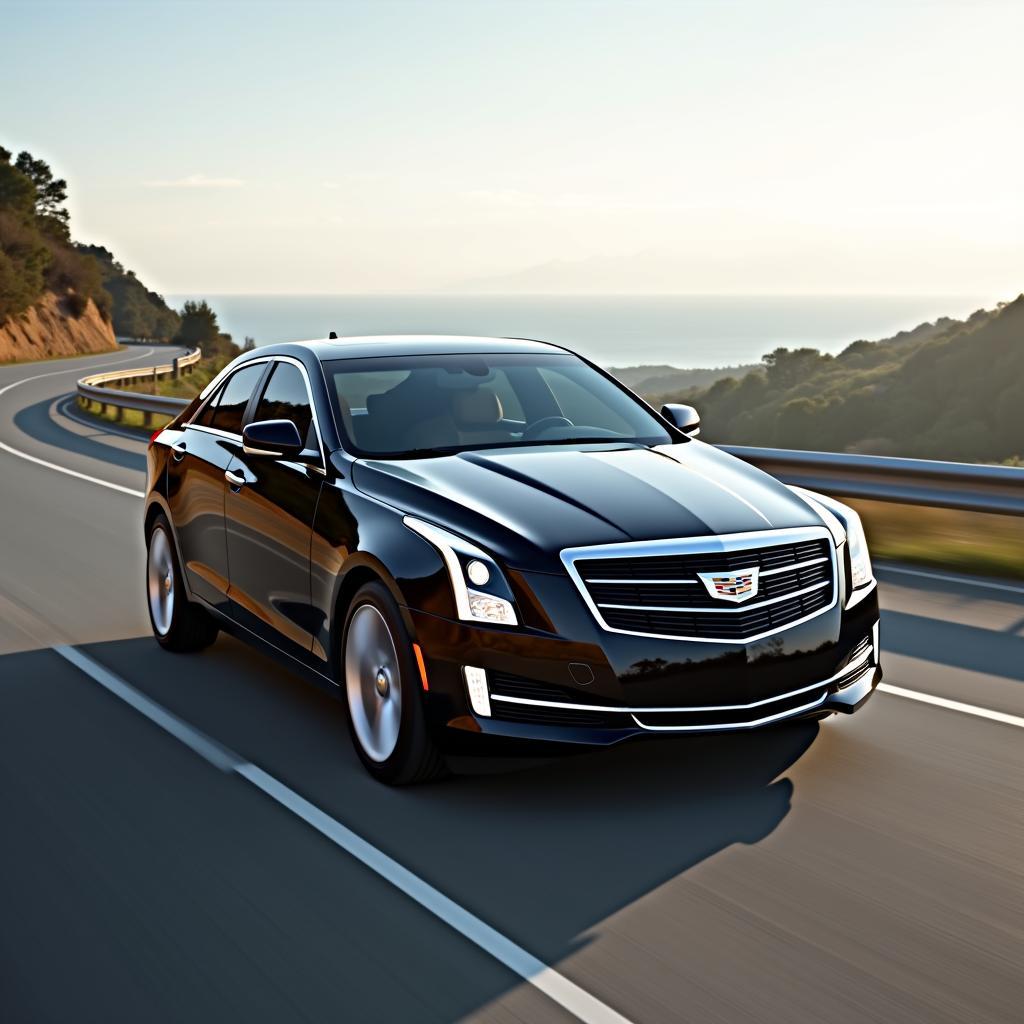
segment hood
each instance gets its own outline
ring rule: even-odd
[[[353,482],[359,490],[405,512],[431,521],[484,546],[512,567],[542,571],[560,571],[559,552],[566,547],[627,541],[684,538],[823,524],[807,504],[774,478],[732,456],[699,441],[653,448],[607,445],[533,447],[471,451],[443,457],[402,460],[360,460],[354,467]]]

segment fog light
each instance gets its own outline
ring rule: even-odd
[[[474,585],[483,586],[487,584],[490,578],[490,572],[487,566],[484,562],[477,560],[472,560],[467,567],[467,575],[469,579]]]
[[[469,666],[464,666],[463,671],[472,708],[475,713],[482,717],[490,717],[491,711],[485,669]]]

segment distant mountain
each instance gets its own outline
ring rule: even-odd
[[[632,390],[643,395],[654,395],[694,388],[704,388],[725,377],[739,378],[758,368],[757,364],[727,367],[684,369],[668,365],[645,365],[626,367],[608,367],[609,371]]]
[[[661,389],[659,374],[635,387],[651,402],[682,401],[697,406],[702,416],[702,437],[713,442],[785,448],[856,452],[964,461],[1000,462],[1024,456],[1024,299],[1024,295],[991,311],[979,310],[963,321],[944,318],[878,342],[856,341],[835,357],[812,348],[778,349],[765,356],[761,367],[745,374],[725,376],[708,385]]]

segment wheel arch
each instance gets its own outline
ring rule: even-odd
[[[406,600],[396,580],[381,561],[365,552],[353,554],[337,581],[332,604],[331,636],[332,640],[331,663],[337,669],[343,646],[344,623],[353,600],[360,588],[371,581],[381,583],[395,600],[409,636],[414,636],[413,622],[408,610]]]

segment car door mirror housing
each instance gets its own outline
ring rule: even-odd
[[[700,434],[700,416],[696,409],[689,405],[677,404],[665,404],[661,410],[662,416],[678,429],[689,436],[694,437]]]
[[[277,457],[293,457],[304,451],[304,444],[296,426],[291,420],[280,419],[259,421],[251,423],[243,428],[243,451],[250,455]]]

